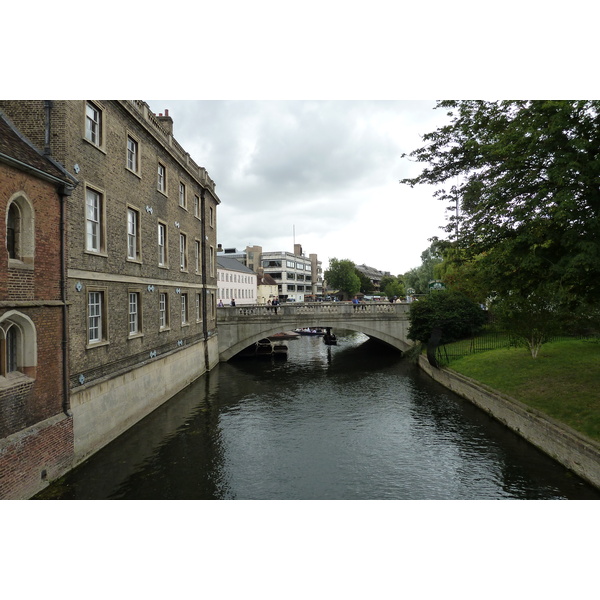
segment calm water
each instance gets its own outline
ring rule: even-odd
[[[304,338],[288,342],[289,360],[245,359],[222,364],[41,494],[43,498],[78,499],[532,499],[600,499],[600,493],[468,403],[436,383],[405,360],[361,334],[338,334],[340,345],[327,348],[320,338]]]

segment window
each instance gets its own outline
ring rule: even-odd
[[[19,372],[35,379],[37,359],[37,339],[35,326],[29,317],[15,310],[9,310],[0,317],[0,377],[8,377]]]
[[[88,305],[87,309],[88,315],[88,344],[95,344],[106,341],[106,317],[105,292],[100,290],[88,291]]]
[[[35,253],[34,248],[35,237],[34,224],[34,214],[32,206],[24,192],[21,191],[13,195],[7,204],[6,223],[6,246],[9,259],[18,261],[33,266]]]
[[[195,240],[195,271],[197,274],[200,273],[200,263],[201,249],[200,242],[199,240]]]
[[[102,112],[98,106],[91,102],[86,102],[86,109],[85,139],[96,146],[101,147],[103,143],[102,126],[103,128],[102,117]]]
[[[180,270],[187,270],[187,238],[185,234],[181,233],[180,236]]]
[[[161,292],[159,295],[159,329],[164,330],[169,328],[169,313],[168,294],[165,292]]]
[[[86,188],[86,251],[99,253],[104,251],[104,247],[103,198],[102,194],[92,189]]]
[[[197,292],[196,297],[196,321],[199,322],[202,320],[201,305],[201,294]]]
[[[186,189],[185,185],[181,181],[179,184],[179,206],[185,208],[187,207],[186,198]]]
[[[181,293],[181,324],[184,325],[188,324],[188,293]]]
[[[196,218],[200,218],[200,199],[198,195],[194,195],[194,215]]]
[[[128,135],[127,140],[127,168],[135,173],[139,173],[139,147],[138,143],[135,139]]]
[[[140,216],[138,211],[129,207],[127,210],[127,258],[130,260],[140,260],[140,233],[139,229]]]
[[[209,225],[212,227],[214,227],[214,211],[213,207],[209,207]]]
[[[9,258],[15,259],[20,258],[19,246],[20,236],[20,222],[21,224],[20,213],[16,204],[17,203],[11,203],[8,213],[7,220],[6,242]]]
[[[129,336],[134,336],[141,333],[141,329],[140,296],[139,292],[129,292],[129,331]]]
[[[163,267],[167,266],[167,261],[168,257],[167,252],[167,229],[164,223],[158,222],[158,264]]]
[[[210,246],[210,275],[211,277],[215,276],[215,258],[214,247]]]
[[[166,167],[162,164],[158,162],[158,172],[157,189],[161,192],[166,195],[167,191],[166,171]]]

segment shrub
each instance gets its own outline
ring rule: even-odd
[[[445,290],[433,291],[426,297],[412,304],[409,315],[410,324],[408,336],[411,340],[427,343],[434,329],[440,329],[442,333],[440,343],[447,343],[475,335],[481,330],[487,319],[485,311],[476,303],[469,298],[458,292]]]

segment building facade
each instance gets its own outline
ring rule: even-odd
[[[236,305],[252,305],[257,303],[257,274],[237,260],[218,255],[217,260],[218,290],[218,299],[219,305],[230,305],[234,299]]]
[[[73,455],[73,420],[70,412],[67,373],[66,337],[65,234],[67,199],[78,181],[37,150],[0,111],[0,223],[0,261],[3,266],[0,270],[0,499],[15,499],[28,498],[43,488],[48,481],[61,475],[70,468]]]
[[[261,246],[247,246],[245,251],[239,252],[234,248],[224,249],[219,248],[225,256],[238,260],[261,276],[263,274],[268,274],[274,279],[278,287],[277,294],[280,302],[301,302],[323,298],[323,280],[322,263],[318,259],[317,254],[304,255],[301,244],[295,244],[293,252],[280,251],[272,252],[264,252]]]
[[[0,106],[32,141],[77,177],[80,183],[68,199],[68,260],[67,281],[70,403],[73,416],[75,463],[82,461],[219,362],[216,329],[217,276],[216,263],[216,213],[219,202],[213,182],[204,168],[197,165],[173,137],[173,120],[166,112],[156,116],[143,101],[0,101]]]

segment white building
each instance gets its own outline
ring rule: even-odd
[[[271,252],[263,252],[262,246],[247,246],[245,251],[238,252],[235,248],[223,249],[219,246],[217,257],[225,256],[237,260],[259,274],[269,274],[277,284],[277,294],[281,302],[302,302],[322,297],[323,291],[323,281],[322,264],[316,254],[304,255],[301,244],[294,244],[294,252],[281,251]]]
[[[237,260],[232,258],[228,258],[218,255],[217,258],[217,270],[218,302],[224,305],[230,305],[233,299],[237,305],[257,304],[257,274]]]

